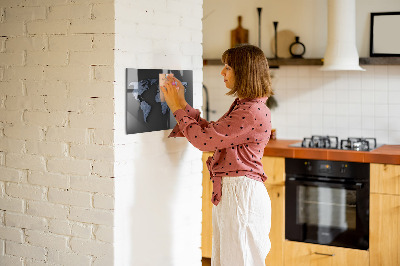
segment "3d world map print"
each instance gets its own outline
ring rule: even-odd
[[[173,115],[164,99],[160,86],[163,82],[162,78],[170,74],[180,80],[185,90],[185,98],[189,105],[193,105],[193,70],[178,70],[156,69],[144,69],[126,68],[126,120],[127,134],[132,134],[171,129],[176,125],[176,121]]]

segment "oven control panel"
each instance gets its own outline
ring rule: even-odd
[[[338,161],[317,160],[297,159],[286,158],[286,162],[285,166],[286,170],[286,174],[294,175],[307,176],[321,176],[341,178],[369,179],[369,164],[367,163],[348,162]]]

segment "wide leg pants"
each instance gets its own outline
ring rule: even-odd
[[[265,265],[265,259],[271,247],[269,236],[271,221],[271,202],[267,191],[263,183],[244,176],[238,177],[222,177],[222,195],[221,200],[217,206],[213,206],[212,215],[213,230],[212,245],[212,266],[260,266]]]

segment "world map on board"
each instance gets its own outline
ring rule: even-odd
[[[132,89],[132,94],[135,100],[136,99],[140,104],[140,108],[143,112],[143,117],[145,122],[147,123],[147,119],[149,115],[152,110],[152,106],[151,103],[146,102],[146,101],[142,95],[147,91],[154,85],[158,86],[157,87],[157,93],[154,98],[154,102],[161,104],[161,110],[163,115],[165,115],[169,109],[169,108],[166,102],[161,101],[159,85],[159,79],[144,79],[137,82],[136,81],[132,82],[130,82],[129,87],[129,89]],[[185,88],[185,92],[186,92],[186,88],[188,84],[187,82],[182,82],[182,84]]]

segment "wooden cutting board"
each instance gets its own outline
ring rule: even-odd
[[[239,44],[249,43],[248,42],[249,31],[241,26],[242,17],[240,16],[238,16],[238,26],[236,29],[232,30],[231,31],[231,48],[235,47]]]

